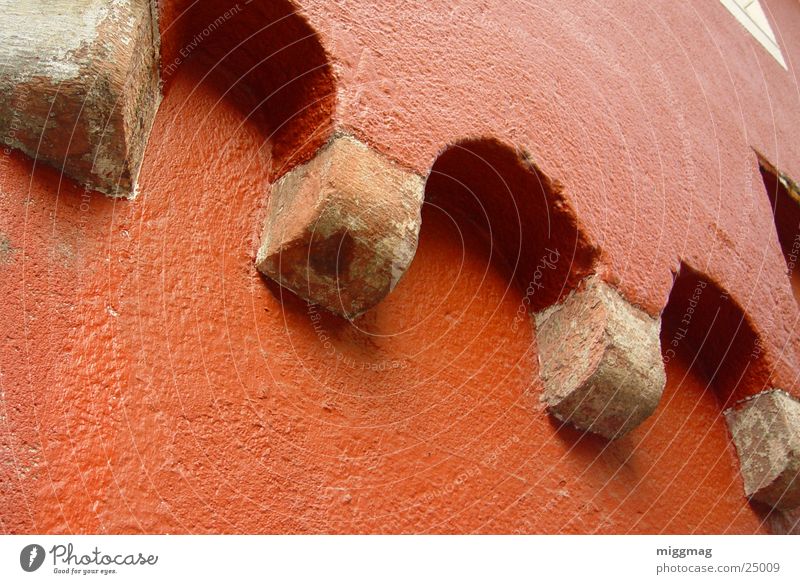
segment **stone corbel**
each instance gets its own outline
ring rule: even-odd
[[[160,98],[158,65],[159,49],[157,22],[153,0],[84,0],[0,0],[4,22],[0,30],[0,49],[4,65],[0,74],[0,136],[8,148],[14,148],[61,171],[85,187],[115,196],[132,196],[150,130]]]
[[[800,401],[783,391],[775,389],[763,392],[747,399],[725,412],[726,421],[736,447],[746,496],[774,508],[789,510],[800,506]]]
[[[660,349],[660,321],[627,302],[616,290],[596,276],[592,276],[562,301],[534,315],[540,364],[540,374],[544,387],[542,399],[554,417],[609,439],[619,438],[643,422],[657,407],[666,383],[666,376]]]
[[[353,319],[377,304],[395,287],[415,255],[420,227],[424,185],[422,177],[403,169],[363,143],[348,135],[336,134],[309,162],[290,171],[273,185],[269,201],[267,216],[256,264],[258,270],[303,298],[349,319]]]

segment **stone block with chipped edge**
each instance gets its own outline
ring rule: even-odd
[[[158,64],[159,46],[155,0],[0,0],[3,22],[0,26],[0,60],[4,64],[0,71],[0,139],[7,148],[14,148],[61,171],[87,188],[115,196],[133,195],[147,140],[160,99]]]
[[[351,136],[338,134],[307,163],[294,169],[277,181],[272,187],[261,244],[256,261],[257,269],[301,297],[347,318],[354,318],[376,305],[395,287],[415,255],[420,227],[424,184],[421,177],[405,170]]]
[[[643,422],[657,407],[666,382],[666,377],[660,347],[660,319],[654,318],[630,304],[615,290],[595,275],[583,281],[581,285],[561,302],[534,315],[541,376],[544,387],[542,399],[552,414],[560,420],[610,439],[619,438]]]
[[[800,507],[800,401],[783,391],[776,389],[760,393],[747,399],[725,412],[725,418],[736,448],[746,496],[776,508],[786,510]]]

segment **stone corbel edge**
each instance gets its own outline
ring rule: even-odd
[[[781,389],[772,389],[747,398],[726,411],[724,415],[737,452],[746,496],[774,508],[787,511],[800,506],[800,401]]]
[[[611,440],[621,437],[644,421],[657,407],[666,383],[666,375],[660,348],[660,318],[654,318],[626,301],[622,295],[596,275],[586,279],[561,302],[534,315],[541,379],[545,388],[541,399],[554,417]]]
[[[759,165],[764,170],[774,176],[780,185],[785,188],[791,199],[796,203],[800,205],[800,186],[790,177],[777,168],[763,155],[759,151],[755,150]]]
[[[402,168],[371,148],[345,133],[337,132],[312,160],[288,172],[272,186],[256,266],[259,271],[299,296],[345,318],[353,319],[377,304],[394,288],[412,261],[417,248],[424,191],[424,178]]]
[[[159,39],[155,0],[92,0],[77,3],[70,0],[0,0],[4,23],[0,30],[0,45],[5,66],[0,74],[0,138],[8,148],[14,148],[57,169],[87,188],[115,196],[129,197],[133,195],[146,144],[160,100],[159,57]]]

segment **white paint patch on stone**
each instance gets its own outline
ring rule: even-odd
[[[109,16],[109,8],[118,3],[99,0],[0,0],[0,13],[2,17],[0,28],[0,45],[6,55],[13,55],[16,61],[37,62],[36,68],[17,69],[19,82],[42,75],[60,82],[79,76],[81,60],[74,58],[74,53],[96,40],[98,26]],[[58,19],[59,34],[53,35],[54,18]],[[4,67],[12,66],[3,62]]]

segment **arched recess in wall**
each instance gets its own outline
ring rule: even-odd
[[[665,383],[659,347],[659,320],[631,303],[598,273],[599,253],[557,181],[545,175],[527,155],[494,139],[460,141],[444,151],[433,166],[426,187],[426,206],[434,206],[475,225],[485,236],[494,261],[506,270],[509,280],[520,288],[524,296],[517,317],[531,315],[535,326],[536,346],[541,384],[541,400],[556,419],[613,440],[622,437],[649,416],[656,409]]]
[[[522,289],[527,312],[537,312],[553,304],[574,289],[583,278],[593,273],[597,252],[586,235],[575,213],[566,200],[560,184],[547,176],[526,156],[516,149],[493,138],[462,140],[446,148],[438,157],[432,167],[425,188],[425,206],[435,206],[460,221],[468,221],[483,234],[491,251],[491,260],[507,272],[509,279]]]
[[[775,531],[780,532],[790,529],[778,514],[800,506],[800,481],[798,477],[797,422],[800,418],[800,403],[792,394],[792,389],[775,384],[772,357],[763,344],[754,324],[742,306],[711,279],[684,263],[680,267],[662,319],[663,324],[661,340],[665,362],[676,358],[689,367],[680,375],[692,376],[713,393],[724,416],[729,438],[735,448],[745,496],[767,506],[757,510],[767,513],[772,508],[769,517]],[[682,385],[686,377],[673,381]]]
[[[317,34],[298,11],[295,3],[285,0],[254,0],[244,3],[231,0],[179,0],[163,4],[160,19],[162,42],[162,59],[161,70],[165,93],[169,90],[171,81],[178,72],[195,77],[197,83],[207,84],[237,108],[246,122],[254,125],[263,133],[269,158],[269,179],[274,181],[297,165],[307,161],[330,136],[336,95],[334,76],[326,53]]]
[[[770,376],[770,370],[761,342],[753,324],[741,305],[710,278],[683,262],[676,276],[667,305],[662,315],[661,347],[665,361],[680,358],[690,366],[690,370],[699,375],[714,392],[722,409],[728,408],[738,401],[767,389]]]
[[[777,237],[787,265],[787,273],[796,302],[800,305],[800,188],[795,181],[779,170],[764,156],[756,152],[760,171],[772,211]]]

